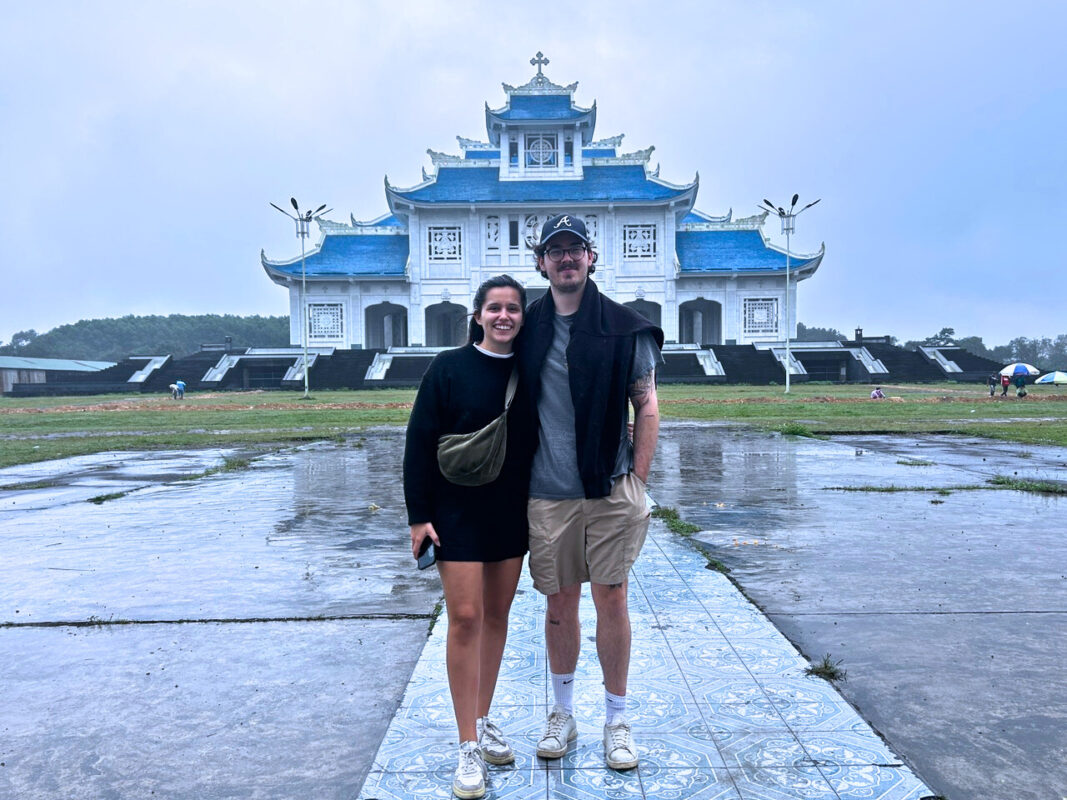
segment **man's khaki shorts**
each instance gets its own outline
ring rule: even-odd
[[[535,588],[545,595],[555,594],[564,588],[585,582],[610,585],[624,582],[644,543],[651,515],[645,497],[646,485],[631,472],[616,479],[610,495],[604,498],[555,500],[535,498],[528,499],[530,570]]]

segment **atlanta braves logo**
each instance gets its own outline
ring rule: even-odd
[[[570,220],[569,216],[566,215],[560,218],[560,219],[553,228],[553,230],[557,229],[561,226],[571,227],[572,224]]]

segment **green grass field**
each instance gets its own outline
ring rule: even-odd
[[[345,437],[377,425],[405,425],[414,395],[414,390],[375,390],[367,391],[320,391],[305,401],[299,392],[235,392],[193,393],[179,403],[166,396],[126,395],[22,399],[0,398],[0,466],[113,450],[176,449],[246,445],[267,449],[291,443]],[[861,385],[795,384],[787,396],[782,387],[667,385],[659,387],[662,418],[740,422],[784,433],[818,436],[851,433],[960,433],[1034,444],[1067,445],[1067,388],[1034,386],[1027,398],[989,398],[984,386],[949,384],[884,386],[888,400],[869,401],[869,388]]]

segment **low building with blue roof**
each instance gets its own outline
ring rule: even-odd
[[[576,82],[562,87],[550,81],[541,68],[549,62],[539,53],[531,62],[538,71],[524,86],[502,84],[507,100],[496,109],[485,103],[486,141],[457,137],[460,153],[428,152],[431,166],[417,185],[402,187],[385,180],[386,213],[371,221],[318,219],[321,240],[305,257],[260,258],[267,276],[290,291],[291,343],[300,345],[306,319],[309,346],[343,349],[391,349],[456,346],[464,341],[472,295],[482,280],[505,271],[524,283],[531,301],[548,289],[535,267],[532,246],[545,219],[564,210],[582,216],[599,254],[595,281],[609,296],[640,311],[663,328],[668,343],[689,350],[734,344],[771,348],[795,331],[797,285],[815,273],[825,253],[787,254],[764,235],[765,213],[735,219],[732,211],[714,216],[695,209],[700,175],[680,184],[661,179],[659,166],[651,167],[652,148],[622,153],[622,135],[596,140],[596,105],[575,102]],[[786,303],[787,257],[790,280]]]

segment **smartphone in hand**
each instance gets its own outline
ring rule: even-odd
[[[417,559],[417,569],[424,570],[436,563],[436,555],[432,540],[427,536],[422,542]]]

